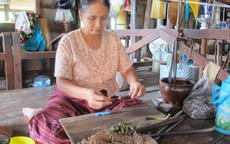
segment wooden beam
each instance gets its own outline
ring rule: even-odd
[[[48,58],[55,58],[56,52],[57,51],[38,51],[40,52],[36,52],[34,55],[34,52],[25,52],[21,53],[21,59],[25,60],[26,59],[40,59],[42,57],[47,59]]]
[[[205,30],[191,29],[181,29],[182,31],[183,37],[188,37],[196,39],[203,39],[201,38],[208,39],[223,40],[230,40],[230,30],[213,30],[209,29]]]
[[[118,36],[122,37],[123,36],[146,36],[150,34],[154,34],[156,31],[156,29],[126,29],[122,30],[114,30]]]
[[[14,89],[14,76],[13,71],[14,73],[13,64],[12,47],[12,37],[10,32],[5,32],[1,34],[3,39],[3,50],[5,53],[5,71],[7,83],[7,90]]]
[[[13,23],[0,23],[0,32],[15,32],[15,24]],[[49,24],[49,28],[51,32],[58,32],[63,33],[64,31],[64,25],[53,24]],[[71,27],[74,27],[72,24]]]
[[[198,53],[193,50],[192,49],[191,55],[191,59],[193,59],[194,60],[196,65],[203,68],[207,65],[210,61]],[[168,43],[168,44],[172,46],[173,45],[172,32],[171,35],[169,33],[172,31],[162,30],[161,31],[160,35],[162,39]],[[183,53],[187,55],[189,55],[191,50],[189,47],[182,43],[179,43],[178,47],[178,51],[179,50]],[[228,74],[227,72],[222,69],[220,69],[219,74],[218,72],[217,78],[221,80],[222,81],[223,81],[227,78]]]
[[[201,40],[201,49],[200,54],[205,57],[206,57],[206,51],[207,43],[207,39],[203,38]]]
[[[137,62],[133,63],[133,65],[136,69],[136,67],[140,67],[151,66],[152,65],[152,61],[149,61],[145,62]]]
[[[15,30],[15,24],[13,23],[0,23],[0,32],[14,32]]]
[[[152,41],[153,41],[161,36],[160,35],[160,34],[158,29],[154,29],[155,31],[155,32],[150,34],[143,38],[139,41],[134,44],[128,48],[126,50],[127,53],[130,54],[134,52],[142,47],[146,45]]]
[[[40,14],[40,0],[34,0],[34,13],[36,13]]]
[[[21,60],[20,55],[14,55],[14,66],[15,64],[14,71],[14,75],[15,89],[22,89],[22,80],[18,78],[21,78],[22,77],[21,64]],[[15,32],[13,34],[12,32],[13,43],[13,47],[14,53],[20,53],[20,34]]]
[[[137,13],[136,15],[137,6],[137,2],[136,1],[138,0],[132,0],[131,5],[131,11],[132,9],[131,14],[131,21],[130,25],[131,29],[136,29],[136,19]],[[131,36],[131,44],[134,44],[136,42],[135,37]]]

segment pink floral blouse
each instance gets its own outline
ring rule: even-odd
[[[58,77],[63,77],[74,81],[77,85],[88,88],[91,88],[97,91],[99,91],[103,89],[107,90],[109,96],[113,96],[117,90],[117,86],[115,77],[117,70],[121,73],[125,72],[130,68],[132,64],[122,45],[118,36],[114,32],[110,32],[105,30],[102,34],[102,40],[101,47],[96,50],[90,49],[86,43],[79,29],[69,33],[64,36],[59,43],[56,55],[55,72],[55,77],[60,76]]]

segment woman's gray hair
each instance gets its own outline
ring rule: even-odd
[[[79,10],[80,10],[82,14],[83,13],[87,10],[87,6],[88,6],[95,3],[99,2],[103,4],[110,10],[110,4],[109,0],[82,0],[80,1]]]

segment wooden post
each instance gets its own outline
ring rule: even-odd
[[[20,55],[14,55],[14,75],[15,89],[22,89],[22,78],[21,80],[22,76],[21,61]],[[13,46],[14,53],[21,53],[19,52],[20,50],[20,38],[19,33],[14,32],[13,34],[12,32]]]
[[[40,14],[40,0],[34,0],[34,13],[36,13]]]
[[[151,17],[150,19],[151,14],[151,10],[152,0],[147,0],[147,3],[145,13],[144,22],[143,29],[149,29],[150,27],[150,23]],[[145,47],[143,47],[141,51],[142,57],[147,56],[148,48],[146,45]]]
[[[137,1],[136,0],[132,0],[131,3],[131,29],[136,29],[136,19],[137,13],[136,15],[137,7]],[[137,59],[137,61],[140,61],[140,50],[139,50],[135,52],[135,59]],[[136,37],[134,36],[129,37],[131,38],[131,45],[135,43],[136,41]]]
[[[136,7],[137,5],[136,0],[132,0],[131,3],[131,29],[136,29],[136,14],[137,16],[136,11],[137,10]],[[131,39],[131,44],[134,44],[136,42],[135,37],[136,36],[132,36]]]
[[[172,29],[173,27],[172,23],[170,22],[168,12],[167,13],[167,25],[168,29]],[[169,8],[169,3],[166,3],[167,7],[168,10]]]
[[[3,47],[3,51],[5,54],[5,69],[6,73],[5,71],[6,78],[7,90],[14,89],[14,79],[13,72],[14,74],[13,69],[13,64],[12,47],[12,42],[11,33],[9,32],[5,32],[1,34],[3,39],[2,41]]]
[[[206,51],[207,43],[207,39],[201,39],[201,52],[200,52],[202,56],[206,57]]]

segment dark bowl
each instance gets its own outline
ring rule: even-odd
[[[195,83],[194,81],[182,78],[176,78],[176,83],[169,83],[168,81],[168,77],[167,77],[160,79],[160,86],[159,84],[160,90],[160,91],[166,102],[173,104],[182,105],[183,102],[187,96],[188,96],[192,89]]]

